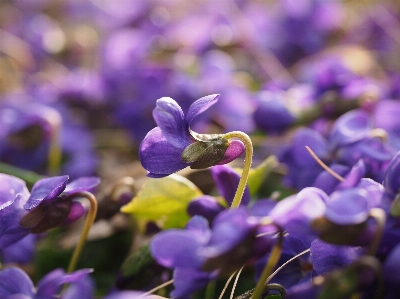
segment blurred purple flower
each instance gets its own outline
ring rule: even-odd
[[[10,267],[0,271],[1,284],[0,285],[0,298],[15,298],[38,299],[51,299],[58,295],[64,285],[68,284],[68,286],[63,292],[59,298],[62,299],[71,299],[75,298],[86,299],[93,299],[94,288],[93,283],[88,275],[93,270],[85,269],[66,274],[63,270],[59,269],[54,270],[42,278],[38,283],[36,289],[28,275],[21,269],[14,267]]]
[[[194,118],[206,110],[211,106],[217,102],[219,95],[211,95],[202,98],[194,102],[190,107],[187,116],[185,117],[181,108],[172,98],[162,98],[157,101],[157,105],[153,112],[153,116],[158,126],[150,131],[143,140],[140,146],[139,154],[141,162],[144,168],[149,171],[148,176],[155,177],[163,177],[189,166],[197,168],[204,168],[219,164],[225,164],[237,158],[244,151],[244,146],[242,142],[237,140],[227,141],[222,140],[222,144],[217,144],[221,139],[207,143],[199,144],[200,141],[195,141],[194,132],[190,129],[190,125]],[[201,152],[195,151],[198,155],[191,161],[185,162],[182,156],[185,150],[197,142],[197,145],[204,145],[206,149],[203,148]]]
[[[262,91],[256,101],[258,105],[256,109],[253,114],[255,122],[259,128],[269,133],[280,133],[286,129],[295,122],[295,118],[285,105],[285,103],[283,99],[285,95],[283,91]]]
[[[171,295],[175,297],[185,296],[202,287],[222,273],[229,273],[239,268],[244,264],[254,262],[269,250],[274,242],[271,237],[277,228],[272,229],[269,235],[257,236],[267,228],[261,226],[255,217],[251,217],[246,208],[241,207],[233,210],[225,210],[219,213],[214,220],[210,229],[206,220],[200,216],[194,216],[188,223],[184,230],[173,229],[161,232],[154,237],[150,244],[150,250],[157,262],[166,267],[174,269],[174,281],[175,289]]]
[[[26,212],[23,208],[27,201],[30,195],[25,183],[25,182],[18,178],[8,175],[0,173],[0,245],[0,249],[3,249],[19,241],[28,234],[29,230],[21,226],[19,222]]]
[[[68,176],[60,176],[42,179],[35,183],[32,189],[31,194],[27,202],[25,203],[24,208],[29,211],[21,220],[21,225],[26,228],[29,228],[32,233],[40,233],[57,226],[69,224],[78,219],[85,213],[85,209],[81,203],[77,201],[73,201],[74,195],[82,191],[91,191],[99,184],[100,179],[96,177],[83,177],[75,180],[68,184]]]

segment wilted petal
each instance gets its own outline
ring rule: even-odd
[[[190,124],[196,116],[202,113],[217,102],[220,95],[218,94],[213,94],[201,98],[197,100],[190,106],[186,117],[186,121],[189,126]]]
[[[139,151],[140,160],[143,167],[151,173],[157,175],[168,175],[180,170],[190,165],[190,163],[187,163],[182,160],[181,157],[183,149],[177,148],[167,141],[160,128],[156,127],[149,132],[141,143]]]
[[[65,193],[69,194],[82,191],[91,191],[100,184],[100,178],[96,177],[82,177],[77,179],[76,179],[66,185],[64,192]]]
[[[224,156],[221,161],[218,162],[219,165],[221,165],[229,163],[237,158],[244,152],[245,148],[245,147],[242,141],[238,140],[230,140],[229,143],[230,143],[227,149],[224,154]]]
[[[180,148],[185,148],[190,142],[190,138],[187,126],[184,119],[184,115],[181,108],[176,101],[175,102],[172,98],[164,97],[157,100],[156,107],[153,111],[153,116],[157,124],[161,129],[166,139],[171,144],[175,147]]]
[[[46,178],[42,179],[35,183],[33,187],[31,192],[31,196],[29,197],[28,202],[24,206],[25,209],[29,210],[37,206],[44,200],[48,200],[56,197],[62,193],[66,186],[66,185],[69,178],[66,174],[65,176],[61,176]]]

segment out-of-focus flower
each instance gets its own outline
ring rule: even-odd
[[[93,293],[94,289],[93,283],[88,274],[93,271],[89,269],[82,269],[68,274],[59,268],[49,273],[38,282],[36,290],[28,275],[21,269],[15,267],[11,267],[0,270],[0,276],[2,283],[0,286],[0,298],[15,298],[38,299],[50,299],[58,296],[63,286],[67,284],[70,285],[61,293],[60,299],[71,299],[75,298],[88,299],[94,299]]]
[[[217,278],[221,273],[229,273],[239,268],[244,264],[254,262],[268,251],[274,243],[272,237],[277,228],[266,233],[270,228],[262,227],[256,217],[252,217],[244,207],[230,210],[225,210],[218,214],[209,228],[206,220],[200,216],[194,216],[188,223],[184,230],[173,229],[161,232],[154,237],[150,245],[151,252],[157,262],[166,267],[174,268],[174,280],[175,290],[170,294],[175,297],[185,296],[204,286],[210,281]]]
[[[60,176],[42,179],[35,183],[32,189],[32,192],[27,202],[25,203],[24,208],[29,211],[21,220],[21,225],[26,228],[29,228],[32,233],[39,233],[60,225],[65,225],[73,222],[81,217],[85,213],[85,209],[79,201],[74,201],[74,195],[82,191],[89,191],[94,189],[100,182],[99,178],[95,177],[83,177],[75,180],[68,184],[68,176]]]
[[[18,178],[4,174],[0,174],[0,245],[0,249],[3,249],[19,241],[28,234],[29,230],[21,226],[19,222],[26,212],[23,207],[26,203],[30,195],[25,183],[25,182]]]

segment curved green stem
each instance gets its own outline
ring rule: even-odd
[[[235,131],[225,134],[223,137],[229,140],[230,139],[235,138],[240,140],[244,143],[245,147],[246,154],[244,164],[243,170],[241,176],[238,187],[231,205],[231,208],[235,208],[239,206],[246,186],[247,182],[252,161],[253,151],[252,141],[248,135],[240,131]]]
[[[76,246],[71,259],[68,267],[67,272],[72,272],[75,268],[79,257],[86,241],[87,236],[92,225],[95,219],[97,212],[97,201],[94,195],[89,192],[84,191],[72,195],[74,198],[81,197],[88,199],[90,206],[85,222],[83,229],[78,242]]]
[[[260,277],[259,281],[258,281],[253,293],[251,299],[259,299],[264,291],[265,285],[268,279],[275,267],[278,262],[281,255],[284,237],[283,232],[279,227],[279,233],[277,242],[273,248],[271,252],[270,256],[266,264]]]

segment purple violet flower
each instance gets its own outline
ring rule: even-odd
[[[29,276],[21,269],[15,267],[11,267],[0,270],[0,298],[43,299],[51,299],[55,297],[62,299],[71,299],[75,298],[86,299],[93,299],[93,289],[94,291],[93,283],[88,275],[93,270],[87,269],[78,270],[72,273],[65,273],[63,270],[59,269],[54,270],[41,279],[38,284],[36,290]],[[58,297],[58,295],[65,283],[69,285],[67,289]]]
[[[96,177],[83,177],[75,180],[68,184],[69,176],[58,176],[56,177],[44,178],[35,183],[32,189],[32,193],[23,207],[29,211],[21,220],[21,225],[26,228],[30,228],[31,233],[40,233],[57,226],[69,224],[78,219],[85,213],[85,209],[81,203],[73,200],[75,194],[82,191],[90,191],[96,187],[99,183],[100,179]]]
[[[24,181],[10,175],[0,173],[0,250],[17,242],[27,235],[29,231],[20,225],[20,220],[26,213],[22,206],[27,202],[29,196],[29,192]]]
[[[223,273],[230,273],[246,263],[254,262],[266,253],[274,243],[272,237],[276,232],[276,227],[262,226],[259,222],[257,217],[252,217],[245,207],[233,209],[225,210],[219,213],[213,221],[210,229],[208,225],[207,220],[200,216],[194,216],[188,223],[185,229],[171,229],[157,234],[150,243],[150,250],[157,262],[166,267],[174,269],[174,283],[175,289],[170,295],[180,298],[186,296],[206,285],[209,281],[213,280]]]
[[[230,162],[237,158],[244,150],[244,146],[242,142],[237,140],[229,141],[221,137],[217,137],[209,141],[204,140],[190,129],[190,125],[195,117],[206,110],[217,102],[219,95],[209,95],[194,102],[189,108],[187,116],[185,117],[181,108],[173,99],[164,97],[157,100],[156,108],[153,111],[153,116],[158,126],[150,131],[143,140],[140,146],[139,154],[141,162],[144,168],[149,171],[148,177],[163,177],[182,169],[190,165],[193,168],[206,168],[218,164],[225,164]]]

